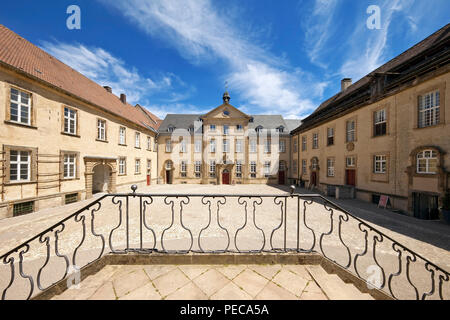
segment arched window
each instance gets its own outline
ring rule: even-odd
[[[166,170],[171,170],[173,165],[172,162],[173,161],[167,161],[166,164]]]
[[[417,155],[417,173],[422,174],[436,174],[437,170],[437,155],[436,151],[430,150],[426,150],[419,152]]]

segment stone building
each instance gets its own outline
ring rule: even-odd
[[[450,24],[435,33],[353,84],[350,78],[342,80],[340,92],[324,102],[293,132],[293,143],[299,147],[293,158],[299,162],[298,180],[307,187],[332,195],[343,197],[351,196],[378,203],[381,196],[388,196],[391,205],[412,215],[424,219],[437,219],[439,202],[449,188],[450,148]]]
[[[158,145],[158,173],[161,183],[170,184],[287,184],[291,175],[291,140],[290,132],[300,124],[300,120],[285,120],[279,115],[247,115],[230,104],[230,97],[227,91],[223,97],[223,104],[205,114],[168,114],[159,128]]]
[[[100,86],[0,24],[0,107],[4,109],[0,113],[0,219],[89,198],[96,192],[115,192],[131,184],[156,183],[157,156],[156,135],[161,120],[139,105],[133,106],[127,103],[125,93],[118,97],[112,93],[111,88]]]

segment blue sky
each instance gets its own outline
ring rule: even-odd
[[[450,0],[226,0],[122,0],[118,1],[98,0],[43,0],[39,1],[17,0],[3,3],[0,13],[0,23],[6,26],[100,84],[112,86],[114,94],[126,93],[130,103],[139,103],[161,117],[168,113],[203,113],[219,105],[227,82],[233,105],[250,114],[281,114],[288,118],[303,118],[313,111],[320,103],[340,91],[340,79],[350,76],[355,81],[407,49],[450,22]],[[69,30],[66,26],[68,5],[78,5],[81,10],[81,30]],[[381,29],[369,29],[365,24],[370,15],[366,12],[369,5],[378,5],[381,10]]]

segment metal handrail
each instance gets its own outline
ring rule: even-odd
[[[440,299],[444,299],[442,289],[444,282],[449,283],[450,273],[380,231],[335,203],[318,194],[299,194],[294,192],[294,187],[289,193],[260,195],[248,194],[184,194],[136,193],[137,187],[132,186],[133,193],[121,193],[104,195],[16,247],[0,257],[4,265],[10,265],[10,282],[2,293],[2,299],[6,299],[6,295],[16,279],[15,274],[15,259],[14,255],[18,255],[20,276],[24,279],[28,279],[30,286],[27,299],[31,298],[35,289],[34,281],[36,277],[37,287],[41,290],[45,290],[41,282],[42,271],[47,265],[51,257],[50,250],[50,233],[54,233],[55,241],[54,246],[56,257],[63,258],[66,263],[66,269],[62,279],[66,278],[70,264],[69,258],[58,251],[58,237],[65,229],[68,222],[82,223],[83,231],[81,241],[72,253],[72,264],[76,267],[76,260],[79,249],[84,243],[87,231],[85,221],[90,211],[91,218],[91,235],[99,238],[102,242],[101,253],[92,262],[102,257],[108,243],[109,253],[118,254],[125,254],[130,252],[149,253],[154,252],[184,254],[191,252],[200,253],[231,253],[294,252],[320,252],[326,258],[336,263],[343,268],[355,273],[359,278],[371,284],[358,270],[358,260],[369,253],[369,232],[374,234],[373,239],[372,257],[382,273],[382,282],[379,289],[388,289],[388,293],[393,297],[398,298],[392,287],[392,279],[403,274],[403,266],[402,254],[405,253],[406,264],[405,271],[407,280],[414,290],[417,299],[425,299],[437,293]],[[207,207],[209,220],[207,225],[202,227],[197,236],[198,250],[193,249],[194,237],[191,230],[183,224],[183,208],[190,203],[190,198],[201,198],[201,204]],[[227,198],[238,198],[238,204],[245,209],[245,224],[236,230],[234,237],[230,237],[230,231],[220,224],[219,217],[221,206],[225,206]],[[169,227],[165,228],[157,239],[155,231],[147,224],[146,219],[147,210],[156,198],[161,198],[171,211],[172,221]],[[101,209],[103,201],[109,197],[113,205],[118,208],[119,218],[119,224],[108,231],[108,239],[102,234],[97,234],[94,229],[95,214]],[[273,204],[279,208],[280,222],[271,232],[269,237],[256,223],[256,208],[263,203],[263,199],[273,199]],[[184,250],[167,250],[164,244],[164,238],[165,232],[171,229],[175,221],[175,200],[178,200],[179,212],[176,213],[182,228],[188,232],[190,240],[189,248]],[[44,265],[40,268],[35,278],[25,273],[23,267],[23,255],[29,251],[32,244],[37,241],[41,244],[46,244],[47,254]],[[217,215],[217,224],[227,235],[227,244],[224,249],[208,251],[203,249],[201,243],[202,233],[210,227],[213,215]],[[331,227],[328,232],[323,232],[319,235],[306,221],[307,209],[314,202],[321,203],[330,217]],[[390,241],[392,249],[398,256],[399,271],[390,274],[388,279],[385,271],[377,259],[376,245],[386,240]],[[357,227],[364,235],[364,251],[352,255],[351,248],[343,241],[341,227],[343,222],[349,223],[357,221]],[[238,235],[247,225],[250,220],[259,232],[262,232],[263,242],[260,248],[245,251],[238,248]],[[410,264],[416,262],[419,258],[425,265],[424,269],[431,274],[431,290],[420,295],[418,289],[411,280]],[[139,198],[139,247],[130,248],[129,219],[129,198]],[[287,199],[297,199],[297,217],[296,248],[287,248]],[[346,250],[348,257],[347,264],[335,260],[324,251],[323,244],[324,237],[332,235],[336,231],[340,243]],[[113,246],[112,237],[124,222],[126,230],[126,242],[125,249],[117,250]],[[303,249],[300,245],[300,230],[301,222],[313,235],[311,248]],[[274,233],[281,230],[283,234],[283,248],[274,248],[273,241]],[[143,239],[144,230],[153,236],[154,246],[145,249]],[[337,221],[332,219],[336,209],[338,212]],[[436,276],[440,272],[438,284],[436,286]],[[162,250],[156,249],[159,240]],[[303,213],[299,208],[303,200]],[[334,226],[338,221],[339,226],[336,230]],[[354,270],[349,270],[353,263]],[[236,250],[229,249],[233,245]],[[265,248],[270,245],[270,249]]]

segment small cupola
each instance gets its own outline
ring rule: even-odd
[[[229,104],[229,103],[231,99],[230,95],[229,95],[228,91],[226,91],[223,96],[223,100],[225,104]]]

